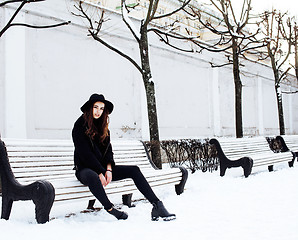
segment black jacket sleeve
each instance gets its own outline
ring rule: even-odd
[[[106,165],[109,164],[111,164],[112,168],[116,165],[115,164],[113,154],[112,146],[110,142],[110,137],[108,137],[108,145],[106,149],[106,146],[104,151],[106,151],[106,152],[105,156],[103,160]]]
[[[81,116],[76,122],[72,131],[72,136],[74,144],[75,150],[74,157],[75,163],[79,168],[81,167],[85,167],[89,168],[93,170],[97,173],[100,174],[100,173],[105,174],[106,170],[101,164],[94,152],[93,149],[91,142],[89,138],[85,133],[86,129],[84,126],[84,120]]]

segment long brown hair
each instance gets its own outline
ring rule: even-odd
[[[93,117],[93,108],[94,104],[92,104],[84,113],[84,115],[83,115],[87,125],[87,129],[85,133],[93,140],[95,140],[97,137],[102,144],[109,135],[109,131],[108,127],[109,123],[109,117],[107,109],[105,108],[100,118],[95,120]]]

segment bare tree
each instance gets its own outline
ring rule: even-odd
[[[199,42],[195,43],[203,49],[213,52],[231,52],[231,55],[227,53],[228,62],[220,65],[215,65],[211,62],[211,67],[222,67],[230,64],[233,65],[233,73],[235,92],[235,103],[236,125],[236,137],[239,138],[243,137],[242,110],[242,83],[240,75],[241,58],[247,59],[247,55],[256,53],[256,49],[264,46],[265,44],[255,38],[259,32],[258,29],[252,33],[248,31],[247,26],[250,24],[256,24],[250,20],[255,20],[251,13],[251,0],[243,0],[242,10],[240,16],[237,18],[236,12],[234,11],[231,0],[210,0],[211,6],[215,7],[217,13],[219,13],[221,19],[211,18],[203,18],[204,14],[202,10],[197,8],[191,7],[187,12],[195,21],[199,21],[202,26],[213,34],[217,40],[213,45],[203,45]]]
[[[5,7],[9,5],[14,4],[20,3],[18,7],[16,9],[13,14],[5,25],[0,31],[0,39],[4,33],[11,27],[20,26],[31,28],[41,29],[58,27],[60,26],[69,24],[71,22],[65,22],[57,24],[48,25],[42,26],[36,26],[24,23],[15,23],[13,22],[18,14],[23,9],[26,4],[40,2],[46,1],[44,0],[7,0],[5,1],[1,1],[0,3],[0,7]]]
[[[291,66],[295,69],[295,73],[297,81],[298,81],[298,27],[296,19],[295,18],[294,27],[294,38],[293,43],[294,47],[295,61],[295,65]]]
[[[170,38],[180,40],[191,39],[191,37],[187,37],[175,34],[170,28],[174,28],[174,24],[160,28],[153,24],[154,20],[163,18],[167,18],[181,10],[189,4],[191,0],[187,0],[179,1],[180,5],[173,11],[158,16],[157,11],[160,0],[149,0],[144,19],[141,20],[139,30],[132,22],[128,14],[131,9],[126,2],[126,0],[121,0],[121,11],[122,19],[130,33],[131,33],[139,50],[140,60],[136,60],[132,57],[128,55],[123,51],[113,46],[105,40],[103,34],[101,34],[101,30],[104,23],[106,21],[104,17],[105,12],[102,8],[99,18],[95,19],[93,17],[88,10],[88,3],[85,1],[79,1],[75,6],[78,12],[73,14],[87,20],[88,24],[88,32],[92,38],[128,60],[139,71],[142,76],[142,78],[146,92],[149,124],[151,149],[152,158],[157,167],[162,168],[161,161],[160,148],[158,124],[155,91],[155,84],[152,78],[152,75],[149,58],[149,45],[148,32],[155,32],[161,39],[165,43],[180,50],[192,52],[192,49],[187,50],[176,47],[170,42]],[[163,30],[167,27],[167,31]]]
[[[291,49],[293,42],[294,34],[293,29],[293,20],[285,13],[278,12],[275,10],[271,12],[265,12],[262,16],[263,21],[260,23],[262,23],[267,44],[266,43],[267,54],[271,62],[272,70],[274,75],[275,83],[275,90],[277,102],[279,122],[280,134],[283,135],[285,134],[285,127],[283,109],[282,97],[282,93],[280,87],[281,82],[286,78],[291,66],[286,67],[287,61],[291,53]]]

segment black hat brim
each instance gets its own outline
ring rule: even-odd
[[[95,102],[103,102],[105,104],[105,108],[107,109],[109,114],[111,114],[113,110],[114,106],[110,101],[101,99],[94,99],[90,100],[90,99],[80,108],[82,112],[84,112],[90,108]]]

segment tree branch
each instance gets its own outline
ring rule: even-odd
[[[2,2],[2,6],[1,4],[0,7],[10,3],[21,2],[21,3],[12,16],[8,22],[5,26],[0,32],[0,38],[4,33],[4,32],[10,28],[11,27],[17,26],[21,26],[30,28],[41,29],[52,28],[70,24],[70,21],[57,24],[48,25],[40,26],[36,26],[28,24],[22,23],[12,23],[15,18],[21,10],[27,3],[39,2],[46,1],[44,0],[9,0],[11,1]]]
[[[147,30],[149,31],[148,32],[152,31],[156,33],[168,36],[172,38],[178,39],[181,40],[190,40],[197,39],[197,37],[190,37],[182,36],[177,34],[173,34],[161,31],[161,30],[155,28],[151,28]]]
[[[227,0],[229,4],[229,6],[231,10],[232,15],[234,20],[234,23],[237,24],[237,20],[235,15],[234,10],[231,3],[231,0]]]
[[[80,1],[77,10],[83,14],[83,18],[87,19],[87,22],[88,20],[90,26],[88,31],[94,40],[95,40],[102,44],[106,47],[123,57],[132,63],[142,75],[142,71],[143,72],[141,68],[137,63],[136,61],[135,61],[130,57],[115,47],[108,43],[98,36],[99,33],[101,29],[102,25],[104,21],[103,16],[104,18],[104,11],[102,11],[101,15],[99,20],[95,22],[97,25],[95,29],[94,26],[92,19],[88,15],[84,9],[82,5],[83,1]],[[122,1],[125,2],[125,0]]]
[[[251,9],[251,0],[248,0],[247,6],[246,10],[247,8],[246,13],[246,18],[242,25],[238,27],[242,30],[248,22],[249,18],[249,13]]]
[[[137,30],[135,29],[133,29],[133,24],[130,20],[128,16],[128,13],[126,7],[125,0],[121,0],[122,6],[122,18],[124,22],[134,37],[139,44],[140,40],[140,36],[137,35]]]
[[[252,46],[254,47],[248,47],[241,50],[238,52],[242,53],[256,49],[258,49],[266,46],[266,44],[262,43],[257,43],[262,45]]]
[[[232,46],[231,44],[230,46],[223,48],[210,48],[210,46],[206,47],[201,44],[197,41],[192,41],[194,44],[198,46],[204,50],[206,50],[212,52],[223,52],[233,47]]]
[[[204,22],[201,17],[201,12],[198,10],[196,10],[192,7],[189,8],[192,10],[192,13],[189,12],[185,9],[183,9],[186,13],[193,17],[196,17],[203,26],[203,27],[207,29],[213,33],[218,35],[222,35],[227,34],[230,32],[228,31],[219,31],[218,28],[215,27],[211,25],[208,21]]]
[[[168,35],[165,35],[165,39],[159,32],[155,32],[159,37],[161,41],[173,48],[184,52],[194,52],[194,51],[193,49],[189,50],[184,49],[180,48],[177,47],[171,44],[169,40]],[[162,34],[164,34],[163,32]]]
[[[143,25],[146,29],[148,25],[154,15],[156,11],[156,9],[158,5],[159,0],[150,0],[149,2],[149,6],[147,10],[147,14],[145,20],[142,25]]]
[[[287,94],[293,94],[298,93],[298,89],[297,91],[287,92],[282,91],[282,93]]]
[[[292,67],[288,67],[288,69],[282,73],[279,79],[279,82],[281,82],[286,76],[291,68]]]
[[[216,7],[219,12],[223,15],[225,14],[220,7],[218,7],[216,3],[212,0],[210,0],[212,4]]]
[[[212,68],[218,68],[230,65],[234,64],[232,63],[234,62],[230,62],[223,64],[219,65],[215,65],[211,62],[209,62]]]
[[[280,69],[283,64],[284,66],[285,61],[286,62],[290,55],[291,51],[292,41],[291,43],[292,33],[292,29],[290,24],[289,27],[289,36],[286,36],[286,32],[284,36],[284,37],[287,42],[288,46],[287,55],[285,56],[283,61],[278,65],[278,69]]]
[[[10,27],[17,26],[21,26],[30,28],[41,29],[53,28],[65,25],[69,25],[67,24],[71,23],[71,21],[67,21],[69,22],[65,22],[57,24],[50,25],[38,26],[28,24],[20,23],[14,23],[10,25]]]
[[[46,0],[9,0],[1,3],[0,2],[0,7],[2,7],[6,5],[7,4],[15,3],[20,2],[24,2],[28,3],[33,2],[41,2]]]
[[[121,51],[109,44],[103,40],[95,34],[90,30],[89,31],[89,32],[93,38],[94,39],[102,44],[111,50],[115,52],[121,56],[125,58],[133,64],[138,70],[141,74],[143,73],[142,69],[132,58],[125,54]]]
[[[79,6],[77,7],[76,5],[74,6],[77,10],[83,14],[83,15],[82,17],[87,19],[87,20],[89,23],[91,29],[94,29],[92,20],[91,19],[87,14],[84,9],[82,5],[83,5],[83,1],[79,1]],[[73,13],[72,13],[73,15],[75,14]]]
[[[154,2],[151,14],[150,18],[150,22],[152,19],[155,15],[158,7],[159,1],[160,0],[151,0],[149,1],[154,1]]]
[[[226,43],[224,38],[226,38],[222,35],[220,35],[220,39],[215,43],[212,45],[207,46],[211,48],[216,48],[216,47],[220,48],[220,46],[225,46],[231,42],[232,41],[231,37],[230,40],[229,38],[227,42],[226,40]]]
[[[8,22],[0,32],[0,38],[3,35],[6,30],[10,27],[11,23],[15,18],[17,15],[21,10],[27,2],[28,1],[24,0],[17,9],[14,13],[13,15]]]
[[[222,9],[222,11],[221,12],[225,23],[230,36],[231,36],[235,35],[233,33],[235,29],[233,27],[230,22],[228,14],[228,7],[225,1],[226,0],[220,0],[221,5]],[[213,4],[215,4],[214,1],[210,0]]]
[[[152,20],[156,19],[165,18],[163,17],[168,17],[184,9],[191,1],[192,0],[185,0],[182,6],[173,11],[166,14],[161,15],[153,17]]]
[[[244,18],[246,11],[244,11],[245,7],[245,1],[243,1],[242,9],[241,10],[240,20],[241,22]]]

